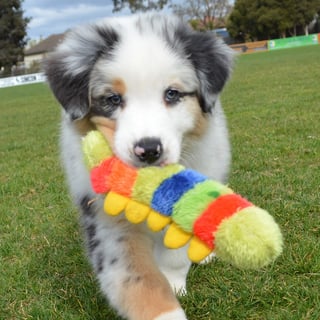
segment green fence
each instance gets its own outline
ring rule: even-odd
[[[289,48],[304,46],[309,45],[314,45],[319,43],[319,38],[318,34],[311,34],[313,35],[305,36],[300,36],[287,38],[283,39],[271,40],[268,41],[268,48],[269,50],[273,50]]]

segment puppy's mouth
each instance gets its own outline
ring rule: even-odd
[[[138,160],[131,160],[129,164],[133,166],[134,167],[140,168],[153,167],[164,167],[170,164],[170,162],[164,158],[165,159],[158,159],[157,161],[150,163],[148,163],[142,162]]]

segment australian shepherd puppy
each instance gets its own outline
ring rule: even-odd
[[[137,320],[180,320],[187,319],[174,293],[186,293],[186,277],[190,265],[185,248],[170,250],[163,246],[163,232],[153,233],[143,225],[132,225],[122,217],[112,217],[105,214],[102,207],[103,200],[96,195],[91,188],[88,171],[84,164],[81,148],[81,139],[89,130],[96,129],[101,131],[112,146],[115,154],[125,162],[137,167],[153,165],[159,166],[180,162],[186,167],[195,169],[211,178],[222,181],[226,180],[230,159],[230,151],[225,121],[219,100],[219,95],[230,74],[233,57],[232,50],[210,32],[202,33],[195,31],[175,17],[156,14],[105,19],[95,24],[86,25],[69,32],[63,41],[45,62],[45,70],[50,87],[63,109],[61,142],[62,156],[67,178],[74,201],[81,213],[81,219],[85,235],[88,255],[102,290],[112,306],[126,319]]]

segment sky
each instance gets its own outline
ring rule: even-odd
[[[130,14],[130,10],[126,8],[121,11],[122,12],[113,13],[113,0],[22,0],[22,7],[24,11],[24,16],[32,18],[27,27],[28,39],[33,40],[33,39],[38,40],[41,38],[45,38],[52,34],[62,33],[71,28],[77,25],[98,20],[99,19],[109,16],[120,15],[126,15]],[[176,0],[172,3],[183,3],[183,0]],[[230,4],[235,1],[230,0]]]
[[[22,3],[22,7],[24,11],[24,16],[33,18],[28,25],[27,31],[29,39],[39,39],[40,37],[45,38],[52,34],[62,33],[76,25],[93,21],[103,18],[107,16],[130,14],[129,10],[125,9],[118,13],[113,13],[113,0],[52,0],[24,0]]]

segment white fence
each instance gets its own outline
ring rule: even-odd
[[[16,86],[21,85],[36,83],[45,82],[46,80],[45,75],[42,73],[35,73],[33,74],[23,75],[10,77],[6,78],[0,78],[0,88]]]

